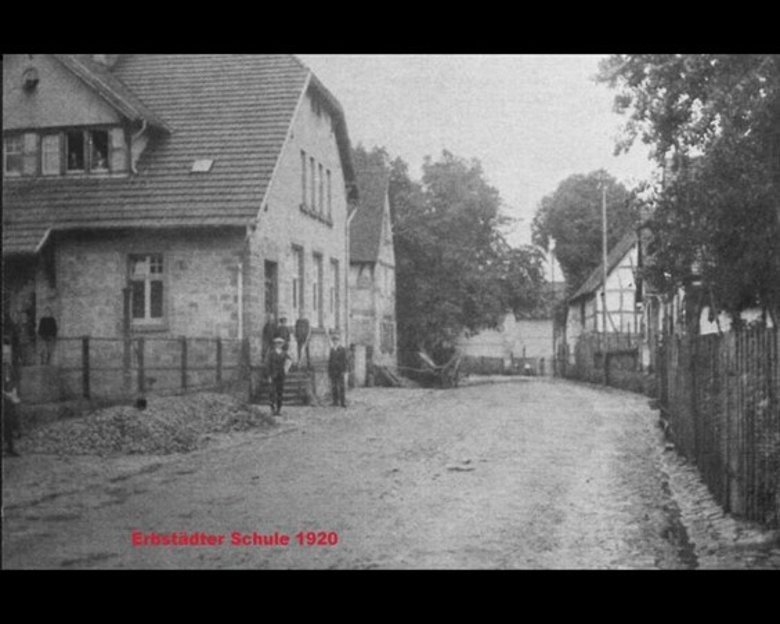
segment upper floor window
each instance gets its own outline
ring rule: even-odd
[[[301,165],[302,175],[301,179],[302,191],[302,205],[307,206],[307,156],[305,150],[301,150]]]
[[[13,135],[4,138],[4,173],[7,175],[21,175],[23,164],[23,135]]]
[[[324,168],[321,162],[318,167],[319,173],[319,204],[318,208],[320,213],[323,214],[325,210],[324,203],[324,173],[323,175]]]
[[[107,172],[109,168],[109,130],[74,130],[66,132],[66,159],[68,172]]]
[[[28,132],[9,135],[4,137],[4,172],[12,176],[22,175],[27,176],[43,175],[52,176],[67,174],[98,174],[126,172],[129,156],[124,131],[121,127],[107,128],[75,129],[65,130],[47,130],[42,133]]]
[[[331,170],[327,168],[326,176],[327,174],[327,214],[329,218],[332,218],[332,197],[331,174]]]

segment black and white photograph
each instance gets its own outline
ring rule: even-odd
[[[317,54],[201,53],[3,54],[2,292],[3,296],[2,569],[15,570],[779,570],[780,550],[780,55],[734,53]]]

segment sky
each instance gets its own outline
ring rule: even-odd
[[[420,179],[422,161],[427,154],[437,159],[444,148],[458,156],[481,161],[486,180],[499,190],[507,214],[520,220],[508,237],[513,244],[529,244],[531,222],[539,201],[569,175],[604,169],[629,186],[649,177],[653,170],[646,147],[640,142],[627,154],[614,156],[614,146],[625,119],[613,111],[614,91],[593,81],[601,55],[297,55],[339,100],[345,112],[350,139],[354,145],[362,143],[365,147],[384,146],[392,157],[399,156],[409,164],[412,177]]]

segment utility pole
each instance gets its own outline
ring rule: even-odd
[[[551,295],[550,293],[551,310],[553,318],[552,347],[551,370],[551,375],[556,377],[557,369],[556,332],[556,317],[555,313],[556,309],[555,286],[555,269],[554,246],[554,240],[551,240],[550,256],[551,270]]]
[[[603,267],[603,280],[602,303],[602,330],[606,335],[607,323],[607,310],[606,306],[607,302],[606,298],[607,278],[608,269],[607,266],[607,222],[606,199],[606,179],[602,183],[602,219]]]

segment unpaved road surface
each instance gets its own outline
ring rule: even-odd
[[[556,380],[516,379],[506,383],[475,384],[453,390],[364,388],[349,394],[350,408],[287,408],[275,429],[215,435],[210,445],[189,454],[103,458],[32,455],[4,460],[3,568],[313,568],[336,569],[396,568],[610,568],[778,567],[780,552],[762,542],[748,552],[714,540],[704,547],[691,541],[682,520],[693,515],[703,499],[695,481],[665,447],[646,397]],[[201,533],[225,537],[221,546],[133,546],[133,530],[146,534]],[[289,535],[290,545],[231,545],[232,532]],[[335,545],[299,545],[294,536],[300,531],[326,532]],[[696,525],[703,537],[718,519],[714,515]]]

